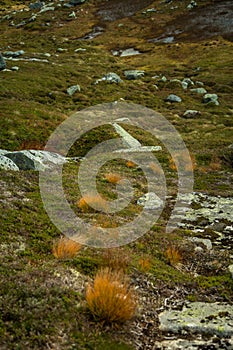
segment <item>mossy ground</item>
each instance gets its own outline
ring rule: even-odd
[[[233,112],[232,103],[232,43],[220,37],[195,43],[153,44],[146,41],[155,19],[159,28],[167,20],[172,18],[188,4],[186,0],[176,12],[163,8],[160,1],[155,1],[149,6],[161,8],[163,12],[156,15],[138,13],[134,16],[103,23],[104,33],[92,40],[79,40],[101,21],[95,15],[100,2],[90,0],[79,8],[77,21],[69,18],[70,9],[58,8],[53,15],[49,12],[23,27],[17,29],[9,25],[9,20],[1,20],[1,51],[24,49],[24,57],[46,59],[50,62],[7,61],[7,68],[17,65],[21,68],[16,72],[1,72],[0,117],[1,148],[11,150],[37,148],[43,148],[50,134],[62,121],[75,112],[97,104],[122,99],[127,102],[138,103],[161,113],[177,128],[197,163],[195,171],[195,190],[217,195],[231,196],[232,177],[230,165],[222,160],[226,147],[232,143]],[[58,349],[131,349],[130,345],[126,345],[127,333],[109,329],[103,331],[100,325],[95,324],[85,308],[84,295],[69,276],[67,284],[64,278],[72,268],[89,278],[93,277],[98,268],[105,265],[103,251],[86,248],[73,260],[58,261],[51,255],[53,239],[59,237],[60,233],[47,216],[40,197],[37,173],[28,171],[17,173],[1,171],[2,202],[1,220],[2,224],[0,240],[1,260],[0,344],[2,349],[45,349],[48,345]],[[151,264],[147,278],[157,281],[165,281],[168,286],[189,286],[189,300],[201,299],[232,301],[233,281],[225,269],[230,257],[225,257],[223,265],[218,266],[218,261],[208,269],[200,268],[201,275],[195,279],[191,258],[195,260],[194,247],[181,247],[182,239],[189,233],[179,229],[172,235],[165,234],[165,223],[169,212],[167,208],[158,222],[148,234],[123,249],[131,258],[127,271],[131,275],[135,269],[139,269],[138,259],[149,256]],[[127,168],[124,163],[111,162],[99,174],[99,188],[105,197],[113,199],[115,195],[115,187],[103,178],[106,171],[122,172],[133,181],[137,195],[146,193],[146,182],[140,169]],[[202,81],[208,92],[218,93],[220,106],[204,105],[200,96],[169,82],[172,78],[181,79],[189,77],[196,81]],[[111,127],[105,127],[84,136],[70,151],[70,155],[83,156],[94,144],[116,136]],[[76,204],[80,196],[75,186],[78,167],[75,162],[65,167],[66,178],[64,182],[68,198],[79,215],[83,215]],[[120,84],[93,83],[108,72],[114,72],[124,78],[123,72],[128,69],[145,69],[145,75],[141,80],[125,81]],[[133,204],[123,212],[120,218],[100,217],[93,212],[85,215],[94,222],[114,223],[132,217],[141,210]],[[169,166],[169,154],[159,154],[158,158],[166,171],[170,194],[176,194],[176,174]],[[172,244],[182,250],[183,261],[180,267],[170,265],[165,254],[166,247]],[[110,50],[134,47],[143,53],[137,56],[121,58],[112,55]],[[181,116],[187,108],[201,110],[201,116],[194,119],[185,119]],[[13,6],[20,6],[23,2],[1,1],[2,15],[6,15]],[[164,99],[172,92],[182,97],[182,104],[168,104]],[[66,88],[78,83],[82,90],[69,97],[66,92]],[[17,23],[29,17],[29,12],[17,12],[12,18]],[[169,80],[164,83],[155,81],[152,77],[158,74],[165,75]],[[136,134],[142,143],[151,144],[150,136]],[[74,50],[81,47],[87,50],[75,54]],[[58,47],[68,50],[59,53]],[[222,260],[217,251],[216,259]],[[52,54],[47,59],[45,53]],[[156,82],[159,88],[155,89]]]

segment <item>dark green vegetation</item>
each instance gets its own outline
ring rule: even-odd
[[[215,195],[231,196],[232,180],[232,168],[227,153],[227,148],[232,142],[233,113],[232,96],[232,43],[219,36],[204,41],[172,44],[155,44],[147,42],[145,38],[152,38],[152,22],[156,21],[158,27],[184,10],[189,2],[183,0],[176,11],[171,11],[159,1],[155,1],[149,6],[158,8],[161,12],[144,15],[139,11],[135,16],[104,23],[105,32],[91,41],[78,40],[101,21],[95,14],[101,1],[90,0],[78,8],[77,21],[69,19],[70,9],[60,8],[53,13],[47,12],[35,21],[17,29],[9,25],[9,20],[0,21],[0,51],[24,49],[24,57],[47,59],[43,54],[50,53],[49,62],[7,61],[7,69],[16,65],[21,68],[16,72],[0,72],[1,85],[0,94],[0,148],[10,150],[43,148],[51,132],[72,113],[97,104],[122,99],[128,102],[138,103],[161,113],[177,128],[195,159],[195,190]],[[5,349],[70,349],[110,349],[129,350],[132,339],[128,335],[127,327],[119,331],[95,323],[86,309],[85,298],[85,283],[89,282],[99,268],[111,263],[111,259],[106,261],[103,250],[84,248],[74,260],[57,261],[51,253],[53,240],[61,235],[47,216],[40,197],[37,172],[27,172],[14,173],[1,171],[1,196],[0,275],[0,348]],[[161,293],[158,306],[175,286],[187,291],[187,298],[191,300],[222,301],[232,302],[233,281],[226,268],[229,263],[229,255],[215,251],[213,256],[208,252],[196,254],[192,245],[183,245],[183,238],[193,234],[187,230],[177,230],[171,235],[165,233],[165,227],[171,208],[167,207],[159,221],[144,237],[122,249],[124,253],[121,257],[130,256],[127,266],[127,273],[132,276],[140,270],[138,261],[149,256],[151,264],[147,275],[141,272],[140,279],[147,278],[157,285]],[[140,209],[134,205],[130,206],[117,217],[98,216],[94,213],[82,214],[77,205],[80,195],[77,191],[74,180],[77,175],[77,163],[66,165],[64,183],[67,196],[76,212],[100,225],[112,225],[133,217]],[[106,198],[115,199],[115,187],[104,179],[105,171],[123,173],[132,180],[137,196],[146,192],[146,181],[139,168],[127,168],[124,162],[111,162],[99,174],[98,187]],[[170,83],[171,79],[181,79],[185,77],[203,82],[207,92],[218,94],[220,106],[204,105],[201,96],[184,89],[178,84]],[[107,126],[84,136],[70,151],[71,156],[83,156],[93,145],[117,135]],[[169,154],[160,153],[158,157],[166,172],[170,195],[176,194],[177,173],[169,167]],[[119,84],[93,83],[109,71],[119,74],[124,81]],[[111,55],[111,50],[133,47],[141,51],[141,55],[123,58]],[[180,251],[181,263],[174,267],[166,256],[166,248],[173,245]],[[145,75],[141,80],[125,81],[123,72],[128,69],[145,69]],[[22,5],[22,1],[0,1],[3,16]],[[201,116],[194,119],[185,119],[181,117],[187,108],[201,110]],[[181,104],[170,104],[164,101],[171,92],[183,98]],[[29,17],[29,12],[18,12],[12,16],[16,24]],[[66,88],[78,83],[82,90],[69,97],[66,92]],[[130,130],[147,146],[151,141],[148,135],[139,135],[136,130]],[[151,77],[164,74],[169,81],[159,83]],[[87,51],[75,53],[76,48],[83,48]],[[212,1],[201,1],[202,6]],[[58,52],[59,46],[67,51]]]

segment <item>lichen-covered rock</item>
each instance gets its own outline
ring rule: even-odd
[[[200,115],[201,113],[199,111],[195,110],[186,110],[183,115],[184,118],[194,118]]]
[[[177,310],[163,311],[159,316],[160,326],[160,330],[167,332],[178,333],[183,331],[187,331],[191,333],[197,333],[211,335],[217,335],[221,337],[233,336],[233,305],[225,303],[217,303],[194,302],[192,303],[187,303],[181,311]]]
[[[10,152],[5,154],[5,158],[6,157],[10,159],[18,166],[19,170],[31,170],[42,171],[44,170],[53,164],[55,165],[58,164],[62,164],[66,162],[67,160],[66,158],[58,154],[51,152],[36,150],[24,150],[22,151]]]
[[[9,158],[3,155],[0,155],[0,169],[6,170],[10,170],[17,171],[19,170],[19,167],[12,161],[14,160],[9,159]]]
[[[174,94],[170,94],[166,99],[166,101],[174,103],[180,103],[182,100],[180,97]]]
[[[219,104],[218,99],[218,95],[216,94],[210,94],[208,93],[204,95],[203,98],[203,103],[208,104],[220,105]]]

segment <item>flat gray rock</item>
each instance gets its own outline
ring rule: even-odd
[[[160,330],[166,332],[179,333],[185,331],[192,333],[206,334],[211,335],[217,335],[220,337],[229,337],[233,335],[233,306],[226,303],[220,303],[190,302],[185,305],[181,311],[176,310],[166,311],[162,312],[159,316],[160,326]]]

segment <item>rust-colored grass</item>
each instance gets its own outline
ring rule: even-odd
[[[140,258],[138,262],[139,268],[142,272],[148,272],[150,269],[152,265],[151,263],[151,259],[148,257],[142,257],[144,258]]]
[[[190,154],[188,156],[186,152],[182,152],[182,151],[174,155],[174,157],[169,159],[169,166],[173,171],[177,171],[177,166],[176,162],[178,162],[178,166],[182,171],[191,172],[196,168],[196,160],[194,156],[195,155]],[[191,161],[190,163],[190,159],[191,158]],[[189,156],[191,157],[189,159]]]
[[[115,173],[107,173],[109,174],[105,174],[105,179],[110,183],[115,184],[119,182],[122,178],[119,174]]]
[[[170,265],[175,266],[180,263],[181,263],[182,259],[182,255],[180,251],[177,247],[173,246],[170,246],[166,249],[165,254],[165,255]]]
[[[104,211],[107,209],[106,202],[101,196],[89,195],[87,195],[83,197],[78,201],[77,205],[81,210],[83,212],[88,213],[86,212],[100,211]]]
[[[62,237],[54,242],[52,250],[53,255],[58,259],[67,259],[74,258],[81,249],[83,247],[77,242],[72,240],[65,237]]]
[[[111,323],[115,322],[122,323],[130,319],[134,316],[136,309],[136,297],[133,290],[130,287],[128,281],[122,272],[109,269],[110,268],[106,268],[100,270],[97,274],[94,280],[93,286],[89,285],[88,286],[86,294],[86,300],[89,308],[91,312],[96,319],[101,320],[107,323]]]
[[[136,164],[135,163],[131,161],[127,161],[126,164],[127,167],[130,168],[135,168],[136,166]]]

